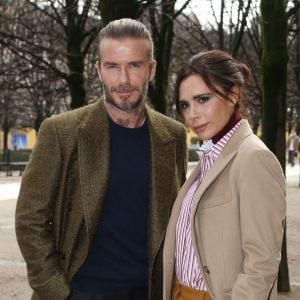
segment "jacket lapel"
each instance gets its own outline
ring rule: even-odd
[[[109,149],[110,145],[109,134],[109,128],[108,117],[102,101],[98,101],[88,115],[82,126],[78,130],[79,166],[80,182],[85,222],[90,244],[96,229],[98,219],[108,185],[109,161]]]
[[[179,216],[181,209],[182,203],[186,193],[198,175],[199,175],[200,163],[198,163],[180,190],[173,207],[170,220],[167,228],[166,237],[164,242],[163,259],[164,268],[163,269],[164,275],[163,273],[164,283],[164,299],[169,299],[170,297],[169,291],[171,291],[172,287],[174,269],[175,261],[176,233],[176,227]]]
[[[157,113],[147,107],[147,115],[149,123],[150,140],[151,148],[151,183],[150,194],[148,231],[149,235],[148,245],[149,249],[149,266],[151,270],[156,255],[162,245],[170,213],[177,191],[174,191],[175,187],[175,181],[176,175],[175,171],[176,161],[176,149],[175,138],[171,136],[162,121],[157,117]]]
[[[234,157],[236,155],[236,151],[233,151],[233,152],[229,154],[224,157],[218,157],[214,163],[211,169],[208,170],[208,171],[195,194],[193,203],[192,207],[191,216],[193,217],[198,205],[200,200],[201,200],[202,196],[207,189],[209,187],[222,171]]]
[[[180,212],[183,200],[189,188],[198,175],[199,175],[200,163],[198,163],[193,170],[191,174],[186,181],[180,190],[173,207],[166,235],[165,245],[164,249],[167,251],[164,251],[164,261],[173,266],[175,257],[174,254],[174,250],[172,253],[167,250],[171,249],[175,250],[176,236],[176,226],[177,222]]]
[[[243,140],[249,135],[253,133],[247,121],[243,119],[240,126],[236,132],[230,139],[223,149],[220,155],[216,160],[213,165],[208,171],[204,178],[195,195],[195,200],[193,203],[191,215],[193,221],[195,213],[202,196],[207,189],[214,181],[222,171],[234,157],[238,151],[238,147]]]

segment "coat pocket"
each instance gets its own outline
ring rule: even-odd
[[[205,198],[202,200],[201,201],[202,207],[203,209],[210,208],[227,204],[232,200],[230,196],[231,195],[226,194],[222,195]]]
[[[231,300],[232,296],[232,289],[226,289],[222,290],[222,300]]]

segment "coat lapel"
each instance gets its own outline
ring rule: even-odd
[[[249,135],[253,133],[247,121],[242,119],[242,123],[235,133],[230,139],[223,149],[220,155],[216,160],[211,168],[209,169],[197,191],[195,194],[195,200],[193,203],[191,215],[193,221],[195,213],[202,196],[208,188],[214,181],[222,171],[234,157],[238,151],[238,147],[243,140]]]
[[[191,174],[186,181],[180,190],[173,207],[166,235],[165,246],[165,250],[172,249],[176,250],[175,249],[176,238],[176,234],[175,230],[177,222],[180,212],[182,203],[185,195],[191,185],[198,175],[199,175],[200,163],[198,163],[195,167]],[[174,250],[171,254],[169,251],[165,252],[164,253],[164,261],[169,263],[173,265],[174,257]]]
[[[198,163],[180,190],[173,207],[170,220],[168,225],[165,239],[164,243],[163,258],[163,262],[164,266],[163,270],[164,274],[163,273],[164,283],[164,299],[170,299],[170,292],[172,288],[173,274],[174,270],[175,258],[176,236],[176,228],[177,222],[181,209],[182,203],[186,193],[193,182],[199,174],[200,163]]]
[[[162,245],[170,213],[177,191],[173,191],[176,187],[175,184],[176,172],[175,168],[176,164],[176,147],[175,138],[170,134],[161,120],[157,117],[157,113],[147,107],[147,115],[149,123],[150,140],[151,148],[151,185],[150,196],[148,233],[149,231],[149,265],[151,270],[156,255]]]
[[[110,145],[109,134],[109,128],[108,117],[102,101],[98,101],[88,115],[82,126],[78,130],[79,165],[80,182],[85,222],[90,244],[96,229],[98,219],[108,185],[109,161],[109,149]]]

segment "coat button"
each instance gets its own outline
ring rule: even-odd
[[[205,273],[210,274],[210,272],[207,266],[204,266],[203,269]]]

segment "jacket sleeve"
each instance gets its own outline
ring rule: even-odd
[[[45,120],[40,128],[37,141],[23,176],[16,209],[16,230],[17,240],[24,258],[27,265],[29,284],[42,300],[64,299],[69,295],[70,289],[64,273],[58,262],[58,254],[56,250],[53,229],[53,222],[52,218],[53,214],[57,190],[59,182],[62,159],[60,147],[60,143],[57,132],[50,117],[50,119]]]
[[[243,257],[243,272],[239,274],[232,290],[232,300],[250,300],[254,299],[267,300],[273,289],[276,289],[276,282],[281,255],[281,251],[283,232],[283,226],[286,212],[285,181],[280,165],[274,155],[269,150],[263,149],[254,151],[245,161],[240,170],[239,177],[240,187],[237,187],[239,191],[240,207],[240,215],[241,233]]]

